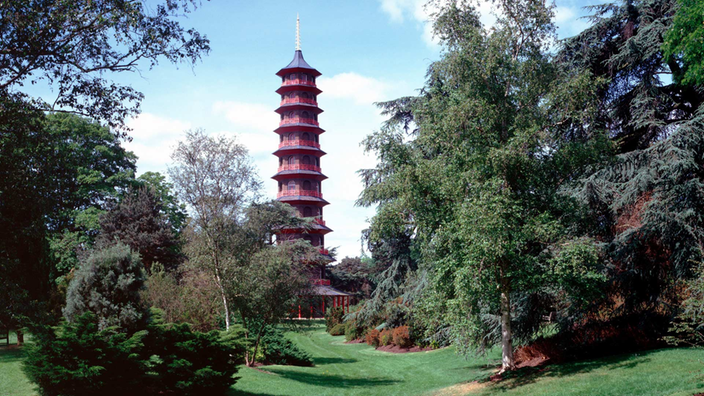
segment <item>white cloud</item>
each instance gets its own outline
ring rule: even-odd
[[[224,114],[226,118],[236,126],[245,129],[241,132],[249,133],[247,132],[271,131],[278,123],[278,117],[271,107],[265,105],[231,101],[218,101],[213,104],[213,112],[219,115]]]
[[[389,85],[377,79],[363,76],[353,72],[341,73],[329,78],[323,77],[318,79],[317,84],[327,97],[336,98],[345,98],[352,99],[355,103],[360,105],[369,104],[382,100],[388,99],[387,94],[390,87]]]
[[[184,131],[191,128],[190,123],[174,119],[162,117],[151,113],[142,113],[139,116],[128,121],[127,124],[133,130],[131,134],[133,138],[131,142],[124,142],[125,148],[135,153],[138,157],[137,165],[139,174],[149,171],[156,171],[164,173],[170,160],[170,156],[179,139],[183,136]]]

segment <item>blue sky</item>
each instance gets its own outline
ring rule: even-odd
[[[273,130],[278,126],[278,117],[274,112],[280,97],[274,92],[281,82],[275,73],[292,59],[295,47],[296,14],[300,15],[302,48],[305,59],[323,74],[317,85],[324,91],[318,98],[319,106],[325,111],[319,118],[321,127],[327,131],[320,139],[321,148],[328,153],[321,161],[323,172],[330,178],[321,185],[324,196],[331,204],[325,208],[325,221],[335,231],[326,237],[326,247],[338,247],[339,258],[361,254],[360,234],[374,212],[374,208],[356,208],[354,202],[363,188],[356,170],[375,166],[375,159],[363,153],[359,144],[363,138],[377,129],[383,120],[372,103],[414,94],[423,84],[427,66],[439,57],[440,49],[433,41],[423,0],[291,1],[233,1],[214,0],[203,2],[202,6],[183,21],[184,25],[194,27],[210,39],[212,52],[195,66],[163,64],[139,74],[112,76],[117,81],[130,84],[145,94],[140,117],[129,121],[133,141],[125,145],[139,156],[137,172],[156,171],[166,173],[172,149],[188,128],[203,128],[207,133],[234,136],[248,147],[264,181],[266,197],[275,198],[276,184],[270,177],[276,172],[277,160],[271,153],[277,148],[278,140]],[[556,20],[560,37],[573,36],[586,26],[586,22],[577,18],[586,12],[580,8],[595,1],[557,1]],[[480,3],[484,24],[491,25],[490,3]]]

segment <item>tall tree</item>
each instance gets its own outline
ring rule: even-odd
[[[56,114],[45,116],[40,112],[29,110],[19,102],[4,100],[0,117],[0,244],[1,276],[13,289],[24,290],[31,301],[46,302],[52,292],[54,280],[66,274],[78,264],[77,250],[86,250],[97,233],[99,215],[108,203],[117,201],[117,196],[133,184],[136,157],[122,147],[114,134],[98,124],[74,115]],[[25,299],[21,305],[32,306]],[[24,293],[11,293],[19,298]],[[46,307],[39,311],[49,311]]]
[[[607,82],[597,91],[598,111],[586,131],[590,133],[597,128],[605,129],[618,150],[616,158],[594,169],[571,188],[570,192],[590,208],[590,215],[599,221],[585,234],[604,242],[608,254],[611,284],[607,299],[595,309],[602,317],[607,311],[613,315],[644,314],[672,315],[678,305],[678,280],[691,276],[694,264],[701,261],[704,253],[704,160],[701,154],[704,150],[704,92],[696,83],[697,70],[701,71],[701,58],[685,55],[690,48],[695,53],[701,50],[701,41],[691,48],[701,35],[701,14],[691,14],[702,3],[671,0],[625,1],[592,7],[592,25],[577,36],[566,41],[557,58],[563,68],[588,73]]]
[[[175,166],[168,169],[179,197],[192,209],[191,233],[186,237],[195,242],[189,245],[191,259],[196,258],[211,271],[220,290],[226,326],[229,330],[231,310],[226,289],[226,282],[233,276],[230,272],[234,265],[232,256],[228,254],[228,247],[232,236],[242,218],[245,208],[258,196],[261,185],[246,148],[234,139],[208,136],[201,130],[187,131],[185,143],[180,141],[172,156]]]
[[[380,203],[375,225],[409,237],[419,250],[422,267],[430,272],[428,293],[443,303],[432,315],[443,315],[461,349],[500,343],[502,351],[502,371],[514,369],[513,341],[530,339],[540,324],[540,313],[554,308],[542,302],[562,292],[575,297],[588,290],[600,279],[596,246],[590,239],[576,238],[572,225],[579,211],[574,201],[559,192],[560,182],[578,176],[585,165],[597,160],[604,147],[604,138],[566,140],[557,126],[567,123],[582,125],[589,122],[594,88],[589,76],[556,69],[548,51],[554,37],[553,12],[543,1],[497,1],[500,11],[495,27],[485,31],[473,6],[468,2],[454,2],[440,7],[434,28],[445,49],[440,60],[430,65],[426,84],[419,96],[380,104],[390,119],[379,132],[366,139],[366,149],[378,152],[379,164],[375,169],[361,171],[367,185],[358,203],[365,205]]]

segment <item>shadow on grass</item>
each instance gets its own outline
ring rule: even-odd
[[[551,365],[544,367],[526,367],[504,375],[502,380],[493,386],[495,389],[504,391],[533,383],[543,378],[556,378],[588,373],[596,369],[618,370],[619,369],[632,369],[641,364],[651,362],[650,358],[646,356],[638,356],[636,357],[632,354],[625,354],[595,360],[575,362],[556,365]],[[647,352],[642,355],[647,355]]]
[[[354,363],[358,361],[357,359],[351,359],[332,357],[314,357],[313,360],[316,366],[331,364],[335,364]]]
[[[274,394],[260,393],[255,393],[237,390],[238,389],[231,389],[225,394],[228,396],[275,396]],[[237,386],[235,383],[235,387]]]
[[[6,346],[0,346],[0,363],[11,363],[25,360],[25,351],[21,348],[12,345],[8,347]]]
[[[354,378],[335,375],[324,375],[302,372],[270,370],[283,378],[307,384],[331,388],[373,388],[379,386],[394,385],[400,381],[386,378]]]

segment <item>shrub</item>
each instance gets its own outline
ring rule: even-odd
[[[345,335],[346,341],[350,341],[358,339],[361,337],[361,331],[353,321],[347,321],[349,322],[345,322]]]
[[[401,326],[393,329],[393,340],[394,344],[402,348],[409,348],[412,344],[409,331],[408,326]]]
[[[223,394],[238,380],[234,376],[238,370],[237,365],[242,363],[245,349],[244,330],[237,326],[232,326],[228,332],[213,331],[206,333],[192,331],[188,324],[161,324],[160,313],[154,311],[153,320],[148,327],[148,333],[144,340],[145,348],[142,354],[147,371],[151,373],[150,380],[144,383],[153,395],[172,392],[182,395]]]
[[[371,329],[371,330],[367,332],[365,339],[365,340],[367,344],[376,348],[378,347],[380,343],[380,339],[379,338],[380,334],[379,330],[375,329]]]
[[[390,345],[393,341],[393,335],[391,330],[389,329],[383,329],[380,333],[379,338],[379,342],[381,346],[385,346]]]
[[[325,313],[326,331],[330,332],[332,328],[339,324],[343,323],[344,311],[342,307],[329,307]]]
[[[268,325],[263,332],[261,342],[261,351],[265,362],[275,364],[301,366],[312,366],[313,362],[311,357],[308,353],[301,350],[291,341],[285,337],[282,332]]]
[[[244,349],[242,331],[200,333],[192,331],[187,324],[162,324],[158,313],[154,313],[154,320],[143,330],[130,334],[113,329],[99,330],[99,319],[90,311],[69,322],[63,322],[56,330],[49,327],[40,327],[33,330],[33,344],[28,349],[24,369],[31,381],[38,385],[43,395],[68,395],[77,396],[100,395],[113,396],[129,394],[154,395],[167,393],[180,395],[223,394],[237,379],[233,377],[242,358]]]
[[[144,287],[145,278],[143,268],[138,254],[131,251],[127,245],[121,243],[93,252],[90,256],[78,269],[68,288],[66,306],[63,311],[64,315],[69,322],[89,311],[98,318],[98,330],[104,330],[111,326],[117,326],[124,329],[134,330],[139,327],[143,328],[148,312],[141,299],[140,292]]]
[[[39,386],[41,395],[104,395],[108,396],[139,393],[139,384],[144,378],[138,357],[144,332],[133,334],[130,338],[127,334],[117,332],[113,329],[99,330],[97,317],[91,311],[75,318],[73,322],[62,322],[57,331],[47,326],[33,329],[33,343],[28,344],[27,357],[24,363],[24,371],[32,382]]]
[[[346,327],[347,326],[343,323],[339,323],[333,327],[329,331],[330,335],[335,336],[345,335]]]

